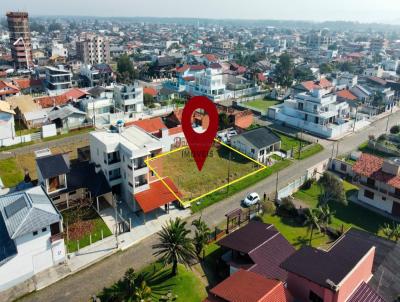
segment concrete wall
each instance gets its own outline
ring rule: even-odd
[[[0,113],[0,140],[5,139],[14,138],[15,136],[15,128],[14,115],[9,113],[1,112]]]

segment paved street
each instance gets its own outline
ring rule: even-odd
[[[21,301],[38,301],[42,302],[49,301],[87,301],[91,295],[99,292],[106,286],[110,285],[121,277],[128,267],[132,267],[138,270],[144,266],[154,261],[151,246],[157,241],[157,236],[153,235],[124,252],[118,253],[78,273],[60,281],[55,284],[40,291],[24,297]],[[355,149],[359,145],[367,140],[369,135],[373,134],[377,136],[385,131],[387,118],[384,118],[365,128],[359,132],[344,138],[336,143],[324,141],[325,150],[308,159],[294,163],[293,165],[279,173],[279,186],[282,187],[291,181],[304,174],[306,169],[325,159],[331,157],[332,151],[332,147],[335,146],[335,155],[337,143],[339,144],[339,154],[347,153]],[[224,214],[238,207],[241,200],[246,192],[241,192],[202,211],[202,216],[210,226],[214,226],[225,220]],[[275,192],[276,177],[272,176],[249,188],[246,191],[255,191],[261,194]],[[390,116],[390,125],[394,125],[400,119],[400,111]],[[187,219],[190,221],[197,217],[200,213]]]

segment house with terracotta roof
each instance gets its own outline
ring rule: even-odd
[[[285,287],[283,282],[276,280],[267,278],[259,274],[244,270],[239,270],[210,290],[208,297],[202,302],[277,302],[275,301],[284,302],[290,302],[294,301],[289,291]]]
[[[250,221],[247,225],[229,234],[216,243],[226,251],[221,259],[229,266],[230,276],[239,270],[244,270],[257,273],[267,278],[284,281],[288,278],[286,271],[280,267],[280,264],[296,251],[294,248],[279,232],[273,225],[267,224],[257,221]]]
[[[15,122],[14,120],[15,112],[11,107],[11,106],[8,102],[2,101],[0,99],[0,141],[4,139],[11,139],[15,137]],[[0,147],[4,144],[0,143]]]
[[[400,159],[386,159],[376,156],[364,153],[363,153],[354,165],[352,169],[359,187],[358,196],[358,200],[362,203],[380,210],[396,217],[400,217]]]
[[[294,86],[294,92],[295,94],[305,92],[310,92],[315,89],[322,89],[326,90],[331,91],[333,87],[333,85],[330,81],[325,78],[321,78],[320,80],[314,81],[306,81]]]
[[[21,92],[25,94],[36,93],[44,92],[44,86],[42,80],[38,79],[28,78],[15,78],[17,79],[13,79],[13,83],[19,88]]]
[[[287,272],[287,288],[294,297],[300,301],[327,302],[384,302],[385,300],[379,295],[375,289],[368,284],[374,274],[372,272],[376,248],[371,242],[350,232],[343,235],[327,250],[322,250],[307,246],[304,246],[290,256],[279,266]]]
[[[144,217],[159,212],[168,213],[170,209],[178,209],[178,202],[177,197],[181,194],[171,179],[167,178],[160,180],[157,175],[150,170],[145,161],[162,153],[170,150],[171,145],[165,143],[163,139],[159,138],[144,130],[155,131],[157,127],[161,125],[160,120],[155,120],[148,122],[142,122],[136,123],[142,127],[132,125],[125,127],[120,127],[119,131],[101,131],[91,132],[89,137],[90,145],[91,159],[97,167],[103,171],[109,184],[122,201],[126,203],[130,210]],[[161,162],[155,162],[154,164],[158,174],[163,176]],[[164,184],[168,184],[169,190]]]
[[[0,80],[0,100],[5,100],[5,98],[13,96],[16,96],[20,94],[20,89],[16,86],[10,82],[4,81],[5,80]]]

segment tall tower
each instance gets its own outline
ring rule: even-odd
[[[28,13],[26,12],[9,12],[6,14],[7,18],[10,40],[10,45],[12,56],[14,63],[16,69],[24,69],[28,68],[33,67],[32,56],[32,48],[30,35]]]

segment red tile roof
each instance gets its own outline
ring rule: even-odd
[[[332,83],[328,80],[324,78],[321,78],[320,81],[306,81],[301,83],[301,85],[309,91],[320,88],[326,89],[327,88],[332,87]]]
[[[215,55],[211,54],[205,54],[204,57],[210,62],[218,62],[218,60]]]
[[[4,81],[0,81],[0,95],[7,95],[16,94],[20,92],[19,88],[12,84],[12,83]]]
[[[393,175],[382,171],[382,167],[384,162],[383,158],[368,154],[363,153],[357,161],[353,166],[353,171],[356,173],[385,183],[396,188],[400,189],[400,175]]]
[[[13,81],[18,88],[19,86],[19,89],[25,89],[36,86],[40,86],[42,85],[42,81],[39,79],[34,79],[22,78],[20,79],[13,79]]]
[[[352,100],[351,101],[357,100],[357,96],[356,96],[350,91],[346,89],[347,90],[342,90],[337,92],[336,95],[341,98],[348,100]]]
[[[168,133],[169,135],[173,135],[178,134],[183,132],[182,126],[178,126],[173,128],[168,129]]]
[[[152,134],[156,134],[157,133],[162,129],[167,128],[166,126],[160,117],[156,117],[156,118],[147,119],[139,120],[131,122],[126,123],[125,126],[135,125],[141,128],[147,132]]]
[[[34,99],[34,102],[38,103],[42,108],[50,108],[55,106],[59,106],[67,104],[69,101],[69,99],[64,95],[61,95],[57,96],[49,96],[41,97]]]
[[[282,282],[276,280],[268,279],[258,274],[242,270],[240,270],[235,273],[212,289],[210,290],[209,301],[219,301],[214,298],[220,298],[224,301],[233,302],[289,302],[293,300],[292,296],[290,294],[285,288]]]
[[[149,184],[150,188],[148,190],[135,194],[134,197],[139,204],[144,213],[148,213],[164,205],[172,202],[177,200],[176,196],[181,197],[182,195],[177,188],[170,178],[164,178],[163,180],[168,186],[175,194],[175,196],[161,180]]]
[[[144,89],[143,87],[143,92],[144,94],[148,94],[154,97],[157,96],[157,92],[158,93],[156,89],[149,87],[145,87]]]
[[[177,68],[176,71],[176,72],[181,73],[182,73],[189,69],[190,68],[189,65],[184,65],[182,66]]]
[[[72,88],[63,94],[67,99],[72,100],[77,100],[90,94],[87,92],[78,88]]]

